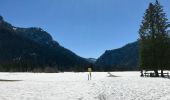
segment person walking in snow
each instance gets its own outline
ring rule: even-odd
[[[89,74],[88,75],[88,80],[91,80],[92,75],[91,74],[92,70],[92,66],[91,65],[88,69]]]
[[[91,73],[92,69],[90,68],[88,68],[88,72],[89,72],[88,76],[88,80],[91,80]]]

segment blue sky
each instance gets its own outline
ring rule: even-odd
[[[149,2],[154,2],[154,0],[0,0],[0,15],[2,15],[5,20],[16,26],[21,27],[34,27],[34,26],[43,28],[44,30],[48,32],[53,36],[54,40],[58,41],[61,45],[71,50],[77,54],[85,58],[92,57],[96,58],[100,56],[106,50],[115,49],[121,47],[126,44],[132,42],[136,41],[138,38],[138,34],[139,26],[141,22],[143,14],[148,6]],[[168,19],[170,20],[170,0],[161,0],[161,3],[164,7],[164,9],[167,14]]]

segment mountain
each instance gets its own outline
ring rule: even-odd
[[[42,45],[45,45],[53,47],[54,46],[59,46],[59,43],[53,40],[51,35],[45,31],[43,29],[34,27],[28,28],[20,28],[14,27],[14,28],[19,34],[17,35],[22,35],[24,37],[29,39]]]
[[[112,50],[106,50],[105,53],[98,58],[95,64],[97,66],[98,70],[105,70],[107,71],[114,70],[112,71],[117,70],[137,70],[138,63],[139,59],[139,42],[132,42],[134,43],[130,43],[126,45],[121,48]]]
[[[0,60],[0,71],[51,71],[49,72],[54,71],[54,72],[59,71],[83,71],[87,68],[85,67],[91,64],[85,59],[77,55],[71,51],[61,46],[58,42],[54,41],[50,34],[43,30],[43,29],[35,27],[27,28],[23,28],[15,27],[2,19],[4,18],[0,16],[0,55],[1,53]]]
[[[93,64],[95,63],[97,59],[93,58],[87,58],[87,61]]]

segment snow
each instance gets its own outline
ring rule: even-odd
[[[67,72],[65,73],[0,73],[0,100],[170,100],[170,79],[166,78],[148,78],[140,77],[140,72],[111,72],[111,75],[112,74],[119,77],[107,77],[110,75],[106,72],[93,72],[92,75],[92,80],[88,81],[87,78],[88,73],[79,73]],[[13,81],[15,80],[22,80],[20,81]],[[8,80],[14,80],[12,81],[7,81]],[[2,81],[2,80],[6,80],[6,81]]]
[[[17,30],[17,28],[15,27],[13,27],[13,30]]]

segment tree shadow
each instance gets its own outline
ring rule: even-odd
[[[12,80],[0,79],[0,82],[14,82],[23,81],[21,80]]]

